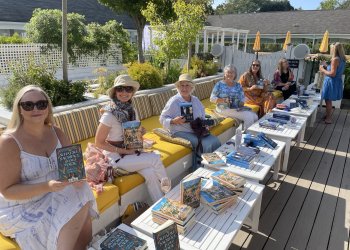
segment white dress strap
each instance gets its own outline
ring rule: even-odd
[[[8,135],[14,139],[18,146],[21,152],[22,150],[23,152],[23,147],[17,138],[12,134],[6,134]]]

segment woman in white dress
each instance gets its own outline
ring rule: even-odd
[[[21,248],[27,250],[62,249],[66,250],[75,249],[85,249],[91,240],[92,235],[91,216],[97,216],[96,202],[89,186],[84,180],[72,183],[58,181],[58,175],[56,149],[70,144],[69,140],[59,128],[53,126],[52,105],[46,93],[37,86],[29,85],[19,91],[14,102],[12,118],[5,132],[0,138],[0,232],[4,235],[15,239]]]
[[[139,83],[133,80],[127,75],[119,75],[114,82],[114,87],[110,89],[109,94],[111,102],[103,108],[103,114],[100,119],[100,123],[96,132],[95,143],[97,147],[103,149],[103,153],[108,157],[110,165],[114,167],[119,167],[127,171],[140,173],[145,179],[149,194],[152,202],[155,202],[163,196],[162,187],[164,187],[164,191],[168,191],[170,188],[170,181],[167,176],[166,172],[159,155],[154,153],[140,153],[133,149],[126,149],[123,145],[124,138],[122,126],[124,122],[136,120],[136,114],[131,102],[131,99],[134,94],[139,88]],[[145,132],[143,128],[141,128],[143,133]]]

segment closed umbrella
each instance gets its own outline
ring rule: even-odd
[[[328,29],[324,34],[319,50],[321,53],[325,53],[328,52],[329,35]]]
[[[253,49],[256,53],[256,59],[258,59],[258,53],[260,50],[260,32],[258,31],[256,35],[255,41],[254,44]]]
[[[286,35],[285,41],[283,46],[283,50],[286,51],[287,51],[287,46],[291,44],[291,33],[289,30]]]

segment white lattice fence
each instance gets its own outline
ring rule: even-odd
[[[47,44],[0,44],[0,74],[9,74],[11,71],[11,64],[18,62],[22,62],[25,64],[28,60],[31,56],[36,62],[40,62],[45,63],[50,66],[54,66],[58,68],[62,68],[62,54],[59,48],[48,49]],[[112,45],[108,53],[101,55],[83,55],[78,57],[74,64],[70,63],[68,67],[71,69],[86,67],[114,66],[120,65],[122,61],[122,57],[121,50],[116,45]]]

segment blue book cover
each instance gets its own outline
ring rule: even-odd
[[[82,152],[81,146],[80,144],[72,145],[56,149],[57,160],[58,168],[59,180],[72,182],[87,178],[86,177],[85,170]]]
[[[208,187],[206,187],[207,181],[209,180],[203,180],[202,183],[202,188],[200,194],[201,194],[201,198],[203,202],[209,205],[213,205],[222,203],[232,198],[236,193],[232,191],[228,188],[224,186],[217,181],[216,180],[212,180],[213,185]]]
[[[181,201],[182,203],[192,207],[195,208],[199,207],[200,203],[200,197],[201,181],[201,177],[196,177],[198,178],[189,179],[185,179],[181,181],[180,185]]]
[[[152,213],[154,213],[164,218],[170,219],[174,221],[179,224],[186,224],[187,221],[191,218],[194,213],[194,212],[193,208],[187,205],[183,204],[179,201],[171,200],[167,198],[163,197],[152,209]]]
[[[189,122],[194,120],[193,114],[193,110],[192,103],[186,102],[181,102],[180,105],[180,110],[181,116],[183,116],[185,118],[186,122]]]
[[[265,128],[272,129],[276,130],[278,128],[279,124],[275,122],[271,122],[267,120],[261,120],[263,121],[259,121],[259,126]]]
[[[147,248],[147,242],[144,240],[136,236],[117,228],[117,229],[108,236],[106,240],[105,240],[100,244],[101,250],[132,250],[137,249],[142,250]]]

